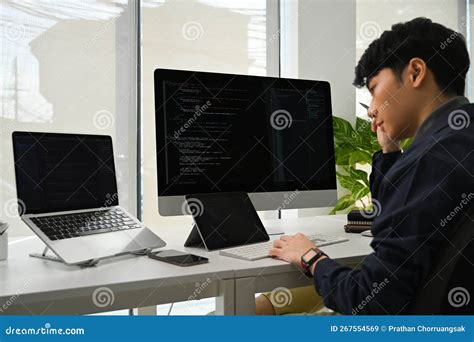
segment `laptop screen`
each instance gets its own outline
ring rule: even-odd
[[[21,132],[13,132],[13,144],[17,192],[21,214],[44,213],[71,210],[100,208],[118,205],[118,198],[113,153],[112,141],[110,136]]]

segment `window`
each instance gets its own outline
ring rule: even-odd
[[[157,227],[170,221],[163,218],[158,214],[158,205],[156,173],[156,163],[153,71],[157,68],[182,69],[260,75],[278,75],[278,37],[277,2],[264,0],[251,0],[237,1],[225,0],[177,1],[146,1],[142,2],[142,128],[142,146],[143,222],[152,227]],[[189,228],[190,217],[182,218],[184,235]]]
[[[136,118],[135,87],[136,62],[134,56],[136,43],[133,2],[121,1],[95,1],[52,0],[48,1],[1,1],[0,6],[1,59],[0,64],[0,138],[1,142],[0,151],[1,172],[0,183],[0,219],[8,222],[11,226],[10,235],[25,235],[31,232],[18,218],[11,138],[11,134],[14,130],[98,134],[104,134],[113,136],[120,203],[134,213],[136,202],[135,180],[136,176]]]

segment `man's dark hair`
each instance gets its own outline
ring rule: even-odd
[[[447,95],[464,95],[465,79],[470,63],[465,38],[459,33],[426,18],[416,18],[410,21],[393,25],[391,30],[383,32],[382,36],[371,43],[362,56],[355,69],[355,79],[353,84],[359,88],[369,84],[371,78],[377,75],[381,69],[390,68],[400,81],[404,69],[412,58],[422,58],[432,73],[441,91]]]

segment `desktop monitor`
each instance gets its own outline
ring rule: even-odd
[[[267,210],[324,207],[333,206],[337,198],[330,86],[328,82],[320,81],[163,69],[157,69],[154,73],[154,83],[156,126],[156,141],[159,213],[164,216],[187,214],[184,196],[190,194],[241,191],[247,192],[257,210]]]

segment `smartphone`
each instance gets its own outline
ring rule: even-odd
[[[207,258],[192,254],[188,254],[180,251],[174,250],[161,250],[154,252],[149,252],[148,255],[150,258],[180,266],[189,266],[201,264],[210,262]]]

